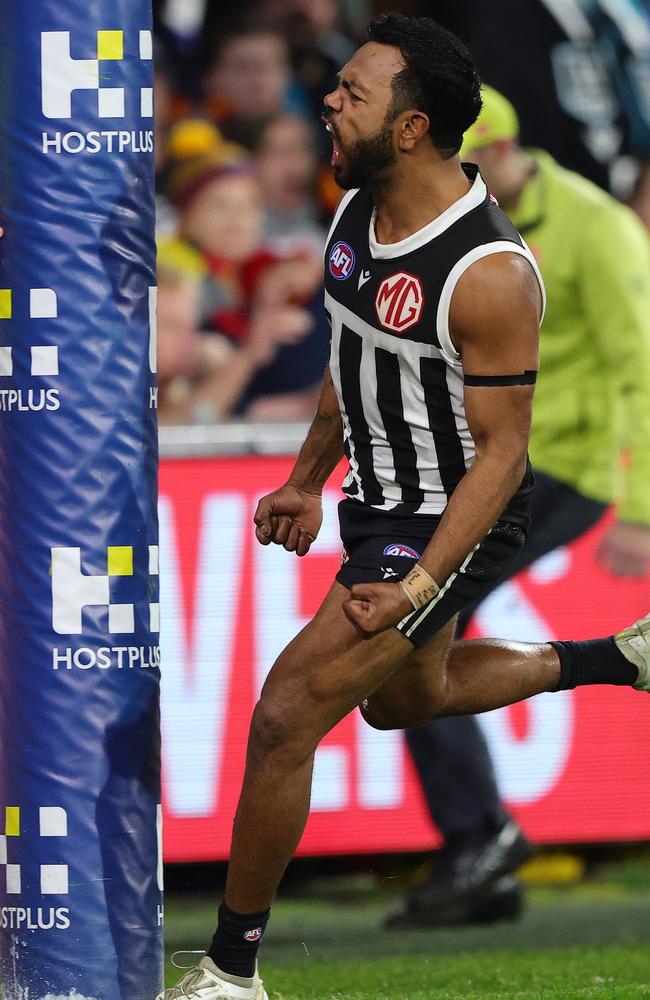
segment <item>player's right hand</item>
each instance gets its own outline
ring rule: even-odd
[[[304,556],[317,536],[322,522],[322,507],[320,494],[309,493],[288,482],[279,489],[263,497],[259,502],[254,517],[257,540],[264,545],[272,543],[281,545],[289,552],[296,552],[298,556]]]

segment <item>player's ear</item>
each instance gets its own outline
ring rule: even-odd
[[[399,136],[399,146],[400,150],[405,151],[409,150],[429,131],[429,120],[427,115],[420,111],[412,110],[405,113],[402,120]]]

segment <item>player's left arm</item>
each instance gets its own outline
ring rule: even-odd
[[[439,526],[414,569],[422,567],[440,588],[486,535],[521,484],[526,468],[535,372],[538,367],[538,347],[541,291],[531,266],[519,255],[504,253],[479,260],[460,278],[452,301],[450,328],[455,346],[461,355],[466,381],[464,392],[465,409],[476,452],[475,460],[454,491]],[[355,585],[343,607],[350,620],[367,636],[396,624],[414,608],[401,584]],[[421,594],[426,597],[426,577]]]

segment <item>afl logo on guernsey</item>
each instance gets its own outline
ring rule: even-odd
[[[375,304],[377,315],[382,326],[396,333],[401,334],[419,322],[422,314],[424,303],[424,295],[422,283],[419,278],[406,272],[398,272],[385,279],[381,284],[376,295]]]
[[[400,557],[406,557],[416,560],[420,558],[420,555],[417,551],[410,547],[401,543],[392,543],[384,549],[383,554],[385,556]]]
[[[333,245],[329,255],[329,266],[330,274],[337,280],[345,280],[352,274],[355,264],[355,254],[351,247],[345,242],[339,241]]]

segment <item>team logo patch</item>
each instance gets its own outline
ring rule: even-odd
[[[406,557],[416,560],[420,558],[420,555],[417,551],[410,547],[401,543],[391,543],[383,550],[383,555],[395,557]]]
[[[352,274],[355,264],[355,254],[352,248],[345,242],[340,241],[333,245],[329,255],[329,266],[330,274],[337,280],[345,280]]]
[[[255,942],[260,940],[263,932],[261,927],[257,927],[244,932],[244,937],[247,941],[251,942]]]
[[[385,279],[381,284],[378,290],[375,301],[376,313],[382,326],[396,333],[401,334],[419,322],[422,314],[424,303],[424,295],[422,283],[419,278],[406,272],[398,272]]]

